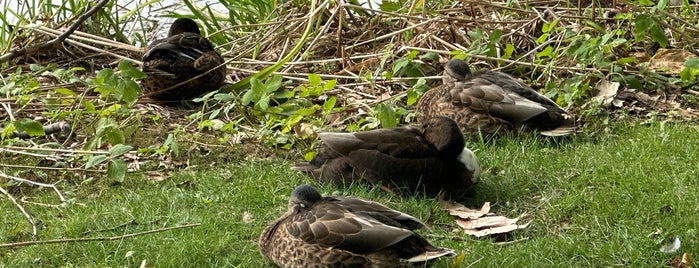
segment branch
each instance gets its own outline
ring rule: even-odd
[[[104,241],[112,241],[117,240],[155,233],[185,228],[200,226],[200,222],[195,224],[190,224],[179,226],[158,229],[141,232],[118,236],[106,237],[77,238],[69,239],[57,239],[53,240],[33,241],[18,242],[14,243],[0,244],[0,248],[10,248],[26,246],[45,244],[69,243],[74,242]]]
[[[32,234],[36,239],[37,233],[37,228],[35,223],[32,218],[26,211],[22,205],[18,203],[14,197],[7,191],[4,188],[0,187],[0,192],[6,195],[11,202],[15,204],[22,213],[27,220],[29,221],[32,226]]]
[[[99,10],[110,0],[102,0],[97,3],[89,10],[80,16],[76,22],[62,34],[55,38],[47,42],[37,45],[13,50],[6,54],[0,57],[0,63],[2,63],[27,54],[36,52],[38,51],[56,49],[61,48],[63,43],[67,37],[71,35],[82,23]]]

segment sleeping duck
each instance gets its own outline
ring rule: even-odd
[[[176,102],[193,98],[208,92],[216,90],[222,86],[227,69],[222,65],[224,61],[222,57],[215,49],[212,43],[206,38],[201,36],[198,25],[192,20],[187,18],[178,18],[173,22],[166,38],[157,40],[148,46],[143,57],[143,70],[147,75],[141,85],[145,94],[154,100],[169,102]]]
[[[260,252],[265,258],[281,267],[424,267],[439,257],[456,255],[452,249],[434,247],[425,239],[417,234],[413,230],[427,227],[422,222],[412,216],[389,208],[379,203],[348,196],[321,196],[316,189],[309,185],[304,184],[296,187],[292,192],[288,204],[288,211],[278,219],[265,228],[259,239]]]
[[[475,154],[465,147],[463,135],[454,121],[447,117],[439,116],[426,121],[422,128],[409,126],[383,129],[352,133],[344,133],[324,132],[319,134],[322,143],[319,151],[309,163],[298,163],[293,169],[302,171],[322,182],[330,182],[340,184],[361,181],[388,186],[396,185],[410,192],[423,191],[430,195],[435,195],[444,190],[452,194],[461,194],[478,180],[481,170]]]
[[[453,59],[446,64],[443,79],[443,85],[429,90],[421,97],[417,105],[417,110],[422,114],[423,118],[430,118],[436,116],[447,116],[455,120],[465,134],[470,135],[480,132],[484,134],[493,134],[499,131],[517,131],[521,128],[537,131],[544,135],[551,136],[560,136],[570,134],[575,131],[574,117],[547,97],[537,92],[519,80],[501,72],[485,70],[472,73],[465,61],[458,59]]]

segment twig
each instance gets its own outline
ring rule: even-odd
[[[92,8],[80,16],[76,22],[62,34],[54,39],[44,43],[35,46],[25,47],[18,49],[13,50],[6,54],[0,57],[0,63],[5,62],[24,55],[35,52],[44,50],[57,49],[61,47],[66,38],[72,34],[79,26],[93,14],[102,8],[110,0],[102,0],[96,3]]]
[[[37,229],[36,225],[31,216],[26,211],[22,205],[18,203],[16,199],[7,191],[4,188],[0,187],[0,192],[1,192],[6,195],[11,202],[16,205],[21,212],[24,216],[30,223],[32,226],[32,234],[35,238],[37,235]]]
[[[62,203],[66,201],[63,195],[62,194],[55,185],[56,184],[48,184],[36,182],[29,180],[21,178],[8,175],[1,171],[0,172],[0,176],[1,178],[5,178],[16,181],[26,183],[32,185],[50,188],[54,190],[58,196],[61,202]]]
[[[68,239],[43,240],[41,241],[30,241],[11,243],[4,244],[0,244],[0,248],[10,248],[26,246],[45,244],[69,243],[76,242],[104,241],[112,241],[117,240],[155,233],[185,228],[200,226],[200,222],[195,224],[190,224],[179,226],[163,228],[141,232],[117,236],[107,237],[76,238]]]

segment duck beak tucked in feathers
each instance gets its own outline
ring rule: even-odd
[[[544,135],[567,135],[575,132],[575,121],[573,116],[548,98],[517,79],[504,73],[490,70],[484,70],[472,73],[467,63],[459,59],[453,59],[446,63],[442,85],[431,89],[421,96],[416,109],[423,115],[424,120],[437,116],[446,116],[454,119],[464,133],[468,135],[476,134],[480,132],[486,134],[495,134],[501,131],[516,131],[522,128],[534,130]]]
[[[259,238],[260,253],[267,259],[282,267],[405,267],[428,266],[435,258],[457,255],[452,249],[435,247],[412,230],[426,227],[422,222],[412,216],[390,208],[378,203],[350,196],[330,196],[322,197],[313,186],[304,184],[296,187],[292,192],[289,202],[289,210],[278,219],[267,226]]]

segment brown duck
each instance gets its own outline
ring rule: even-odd
[[[465,134],[470,135],[480,132],[484,134],[492,134],[502,131],[517,131],[521,128],[536,131],[548,136],[560,136],[569,134],[575,131],[574,119],[572,115],[545,96],[537,92],[516,78],[501,72],[485,70],[472,73],[467,63],[459,59],[453,59],[446,64],[443,77],[443,85],[428,90],[419,100],[417,108],[424,118],[430,118],[434,116],[447,116],[455,120]]]
[[[422,222],[412,216],[389,208],[379,203],[348,196],[332,196],[322,197],[314,187],[304,184],[295,188],[291,194],[288,204],[288,210],[285,214],[265,228],[259,239],[260,252],[265,258],[281,267],[380,267],[384,268],[399,267],[423,267],[439,257],[456,255],[452,249],[434,247],[425,239],[412,230],[426,227]]]
[[[148,46],[143,57],[143,71],[147,74],[147,78],[143,80],[141,85],[144,94],[157,101],[174,102],[190,99],[222,87],[226,72],[225,66],[220,66],[224,61],[222,57],[215,49],[212,43],[206,38],[201,36],[198,25],[192,20],[187,18],[179,18],[173,22],[166,38],[157,40]]]
[[[434,196],[442,190],[455,194],[461,194],[478,180],[481,170],[475,154],[465,147],[463,135],[454,121],[447,117],[439,116],[427,120],[421,128],[409,126],[383,129],[352,133],[339,133],[329,132],[319,133],[322,142],[320,150],[309,163],[298,163],[294,168],[310,175],[322,182],[330,182],[340,184],[361,181],[388,186],[400,186],[409,192],[422,191]]]

